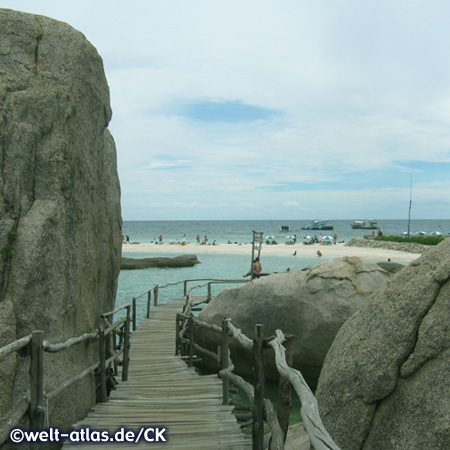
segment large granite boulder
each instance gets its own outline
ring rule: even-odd
[[[321,416],[326,427],[337,443],[343,450],[396,449],[400,450],[423,449],[428,450],[450,448],[450,396],[448,375],[450,371],[450,238],[436,247],[429,250],[373,293],[369,301],[352,316],[341,328],[326,358],[320,378],[317,394]]]
[[[43,330],[45,339],[53,344],[93,330],[99,323],[99,314],[113,308],[121,253],[121,230],[120,191],[117,173],[115,144],[107,128],[111,115],[108,86],[105,78],[102,61],[96,50],[83,35],[66,24],[44,17],[0,9],[0,250],[0,347],[37,329]],[[95,400],[95,384],[92,376],[66,389],[55,401],[49,403],[50,424],[66,427],[84,415]],[[12,406],[29,391],[28,369],[29,357],[14,354],[0,364],[0,422],[9,414]],[[45,388],[47,392],[94,362],[95,349],[80,345],[67,352],[45,355]]]
[[[264,324],[266,336],[274,335],[275,329],[280,329],[286,334],[294,334],[293,353],[293,365],[300,370],[310,385],[315,386],[326,354],[339,328],[356,310],[364,304],[372,291],[388,280],[389,274],[376,264],[356,257],[345,257],[324,262],[299,272],[291,272],[263,277],[236,288],[230,288],[217,295],[199,315],[199,320],[220,325],[224,317],[230,317],[234,325],[249,337],[253,339],[255,323]],[[231,343],[231,356],[237,372],[248,376],[252,375],[252,356]],[[196,342],[210,350],[215,351],[219,342],[219,336],[200,327],[196,332]],[[278,375],[274,366],[273,354],[269,349],[266,353],[266,363],[267,376],[277,379]]]

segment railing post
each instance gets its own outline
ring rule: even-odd
[[[222,339],[221,362],[221,370],[226,369],[229,365],[229,319],[225,318],[222,322]],[[223,386],[223,405],[229,405],[229,380],[225,378],[222,378]]]
[[[264,387],[265,381],[263,359],[263,325],[257,324],[255,328],[254,350],[253,354],[254,362],[254,394],[253,417],[252,440],[252,446],[253,450],[262,450],[264,442],[264,426],[263,422],[264,410]]]
[[[154,298],[154,306],[157,306],[158,302],[158,285],[155,285],[154,290],[153,288]]]
[[[104,330],[102,326],[100,326],[98,331],[99,339],[99,366],[100,388],[100,402],[107,402],[106,376],[105,368],[106,354],[106,347]]]
[[[186,280],[185,279],[184,284],[183,296],[186,297],[187,293],[187,288],[188,280]]]
[[[30,376],[30,427],[34,430],[42,430],[45,426],[45,413],[44,390],[44,378],[43,355],[43,330],[32,331],[31,349]]]
[[[122,376],[122,381],[127,381],[128,377],[129,358],[130,340],[130,311],[128,306],[127,309],[127,314],[126,321],[124,325],[123,357]]]
[[[132,302],[132,328],[134,332],[136,329],[136,298],[133,297]]]
[[[212,293],[211,288],[211,283],[208,283],[207,289],[208,287],[207,300],[210,301],[212,297],[211,291]]]
[[[193,333],[193,318],[191,315],[188,320],[189,332],[189,353],[188,366],[191,367],[193,366],[193,347],[194,341],[193,343],[194,338]]]
[[[112,338],[112,346],[114,355],[116,354],[117,350],[117,334],[115,329],[111,334]],[[113,365],[114,363],[114,375],[117,375],[118,371],[118,368],[117,359],[114,359]]]
[[[151,290],[148,291],[147,302],[147,316],[145,317],[150,318],[151,299]]]
[[[291,403],[291,382],[286,378],[280,375],[278,394],[278,408],[277,417],[284,436],[284,442],[286,442],[287,432],[288,432],[290,412],[292,404]],[[289,334],[290,335],[285,335],[285,340],[283,344],[286,350],[285,357],[286,355],[286,362],[289,367],[292,367],[293,352],[292,345],[294,336]]]
[[[180,334],[179,326],[180,320],[180,316],[177,312],[176,319],[176,329],[175,346],[176,344],[175,352],[175,356],[179,356],[180,352],[180,337],[179,332]]]

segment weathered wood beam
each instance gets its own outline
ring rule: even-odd
[[[276,330],[276,338],[270,342],[270,346],[274,349],[277,368],[280,374],[289,380],[297,393],[300,399],[302,405],[301,409],[301,413],[306,431],[315,450],[340,450],[325,428],[320,417],[317,402],[311,390],[301,374],[298,370],[291,368],[287,365],[285,354],[285,349],[282,344],[285,338],[281,330]]]

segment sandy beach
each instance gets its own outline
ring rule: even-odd
[[[323,245],[319,244],[307,245],[300,244],[288,245],[271,245],[263,244],[261,255],[272,255],[291,256],[296,252],[296,256],[315,257],[317,250],[321,251],[323,257],[331,258],[347,256],[356,256],[367,259],[379,261],[386,261],[389,259],[393,262],[408,263],[421,256],[420,254],[376,248],[354,247],[347,246],[343,243],[338,243],[335,245]],[[221,244],[213,245],[185,244],[187,245],[175,244],[133,243],[128,244],[123,244],[122,248],[123,252],[144,253],[173,253],[174,255],[189,254],[213,253],[222,254],[251,254],[252,244]],[[321,259],[317,257],[318,261]]]

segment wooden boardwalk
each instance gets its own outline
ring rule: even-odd
[[[232,406],[222,405],[222,381],[215,375],[200,376],[175,354],[175,318],[177,313],[181,312],[185,299],[175,300],[152,309],[150,319],[143,319],[131,339],[129,376],[127,382],[120,382],[111,394],[107,403],[99,403],[95,405],[84,420],[77,424],[76,428],[88,427],[92,429],[115,431],[123,427],[130,430],[138,430],[142,427],[165,427],[167,442],[159,444],[161,449],[238,449],[251,447],[251,441],[245,438],[231,412]],[[122,442],[116,446],[125,449],[135,448],[137,444]],[[95,443],[88,445],[78,443],[77,448],[81,449],[99,447]],[[141,439],[140,445],[150,445]]]

